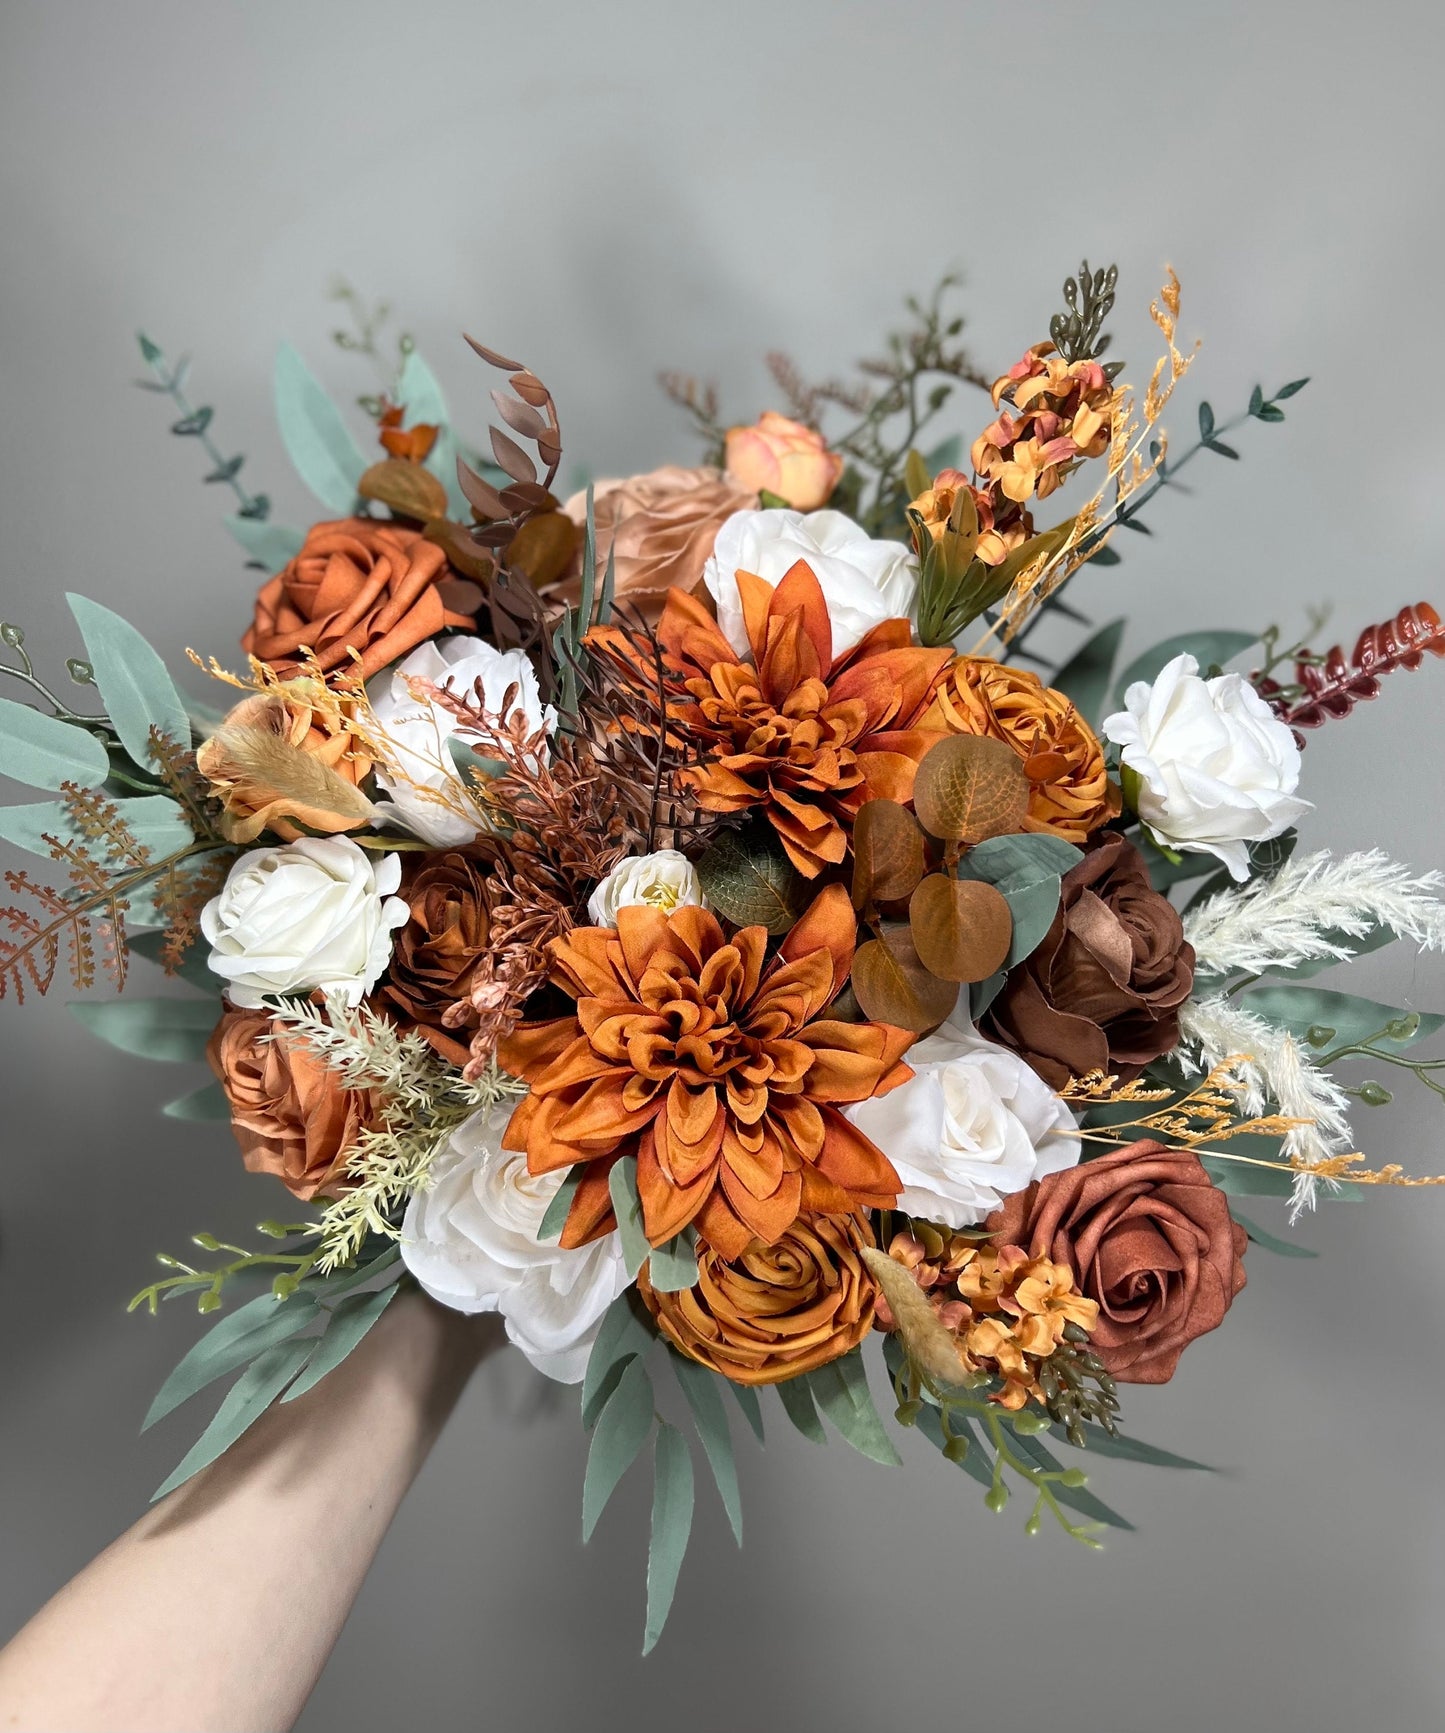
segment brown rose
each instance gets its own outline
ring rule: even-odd
[[[231,843],[249,843],[265,830],[288,842],[307,832],[329,834],[355,829],[370,822],[366,804],[354,794],[371,769],[371,759],[346,725],[344,706],[333,698],[319,706],[313,703],[317,683],[303,679],[245,698],[230,711],[215,734],[197,749],[196,765],[224,806],[218,828]],[[266,776],[264,738],[259,752],[252,747],[258,736],[270,737],[304,752],[340,781],[321,774],[315,787],[280,789]]]
[[[1071,1268],[1080,1291],[1100,1307],[1089,1345],[1117,1380],[1135,1383],[1165,1383],[1173,1374],[1181,1351],[1197,1337],[1217,1327],[1246,1281],[1242,1258],[1248,1240],[1244,1229],[1232,1220],[1226,1200],[1193,1152],[1145,1141],[1047,1177],[1008,1199],[986,1222],[997,1243],[1021,1245],[1032,1254]]]
[[[1025,831],[1050,834],[1078,845],[1121,812],[1119,787],[1109,779],[1100,742],[1066,695],[1043,685],[1038,675],[985,658],[959,657],[936,697],[930,720],[947,726],[951,732],[995,738],[1011,746],[1022,761],[1031,786]]]
[[[468,1063],[470,1047],[458,1034],[477,1025],[478,1018],[468,999],[473,980],[488,948],[489,920],[484,881],[489,864],[471,849],[459,848],[408,858],[400,891],[410,904],[410,920],[395,935],[393,952],[381,997],[405,1025],[414,1026],[445,1060],[460,1066]],[[464,1006],[465,1010],[453,1010],[454,1022],[444,1021],[447,1011]]]
[[[615,551],[614,595],[655,623],[670,586],[690,592],[699,584],[719,527],[734,511],[757,508],[758,495],[713,468],[666,467],[624,480],[603,481],[594,487],[594,517],[597,540],[597,579],[600,583],[610,551]],[[575,572],[548,592],[548,600],[575,604],[580,598],[580,550]],[[586,492],[571,497],[562,508],[575,524],[586,524]]]
[[[695,1287],[672,1294],[652,1289],[645,1264],[638,1277],[639,1292],[666,1337],[683,1353],[737,1383],[751,1385],[776,1383],[812,1370],[848,1353],[861,1342],[873,1325],[877,1289],[858,1253],[875,1242],[864,1218],[849,1216],[801,1216],[769,1247],[758,1241],[731,1263],[701,1241],[696,1245],[700,1276]]]
[[[1180,916],[1167,899],[1152,888],[1142,855],[1122,837],[1110,833],[1064,876],[1059,910],[1043,942],[1011,976],[979,1024],[982,1033],[1017,1052],[1053,1088],[1098,1069],[1132,1081],[1151,1060],[1173,1049],[1178,1040],[1178,1008],[1188,996],[1193,983],[1194,951],[1184,940]]]
[[[248,1170],[275,1174],[301,1200],[344,1190],[343,1170],[362,1127],[374,1121],[375,1105],[369,1092],[343,1089],[334,1071],[266,1012],[227,1008],[208,1042],[207,1055],[231,1106],[232,1124]]]
[[[322,671],[353,667],[351,649],[360,653],[359,676],[366,680],[445,628],[471,628],[480,596],[475,586],[453,573],[441,548],[424,539],[420,531],[386,521],[357,518],[314,524],[297,556],[261,588],[253,624],[242,640],[242,649],[283,673],[299,666],[301,651],[309,647]]]

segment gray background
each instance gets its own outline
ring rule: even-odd
[[[286,521],[307,510],[269,423],[270,356],[288,335],[339,393],[367,389],[364,373],[328,346],[330,273],[394,300],[474,429],[490,382],[457,339],[463,326],[531,362],[559,392],[570,457],[599,474],[692,454],[686,431],[652,384],[663,365],[722,376],[737,419],[768,403],[760,355],[778,345],[821,373],[874,346],[903,293],[963,264],[977,355],[1001,368],[1044,332],[1060,278],[1084,254],[1121,263],[1117,351],[1140,365],[1155,353],[1145,310],[1167,260],[1185,281],[1185,328],[1206,341],[1173,423],[1185,435],[1201,394],[1229,413],[1254,383],[1315,376],[1283,426],[1241,430],[1242,462],[1196,464],[1194,496],[1165,498],[1117,572],[1081,578],[1077,598],[1096,611],[1129,609],[1133,648],[1191,625],[1298,622],[1309,598],[1333,599],[1339,636],[1442,586],[1438,323],[1442,263],[1439,11],[1402,4],[838,4],[139,4],[7,0],[1,13],[0,602],[58,662],[73,647],[60,593],[79,588],[141,621],[165,651],[232,651],[254,588],[161,401],[133,390],[135,327],[195,356],[195,389]],[[1095,1483],[1140,1526],[1093,1557],[1055,1533],[1027,1542],[1017,1503],[999,1519],[920,1442],[903,1474],[800,1441],[776,1418],[765,1455],[739,1440],[749,1540],[736,1555],[709,1486],[668,1637],[640,1663],[646,1488],[628,1483],[589,1550],[577,1541],[583,1442],[568,1401],[538,1408],[522,1367],[479,1379],[403,1511],[302,1725],[321,1729],[534,1727],[983,1725],[999,1715],[1105,1733],[1433,1729],[1445,1718],[1440,1676],[1443,1194],[1394,1192],[1324,1210],[1301,1230],[1318,1263],[1249,1256],[1250,1282],[1223,1331],[1194,1347],[1167,1389],[1127,1393],[1137,1433],[1232,1468],[1223,1478],[1104,1467]],[[63,989],[41,1006],[0,1005],[5,1061],[0,1236],[0,1633],[13,1627],[135,1514],[196,1427],[189,1414],[137,1440],[145,1402],[196,1326],[177,1309],[157,1324],[121,1313],[156,1250],[201,1227],[234,1234],[279,1206],[279,1193],[243,1174],[225,1133],[153,1117],[190,1079],[118,1057],[67,1020]],[[1433,665],[1309,743],[1307,844],[1383,847],[1423,867],[1440,859],[1438,736],[1445,668]],[[1445,1168],[1432,1099],[1412,1086],[1359,1127],[1367,1148],[1423,1172]],[[1399,1005],[1445,1002],[1445,969],[1398,946],[1351,978]]]

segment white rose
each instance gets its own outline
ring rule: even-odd
[[[705,906],[705,900],[696,870],[686,856],[675,850],[664,850],[623,861],[600,882],[589,898],[588,912],[596,926],[615,927],[617,911],[627,906],[648,905],[670,912],[682,906]]]
[[[1140,818],[1166,848],[1211,853],[1225,864],[1236,881],[1249,877],[1248,842],[1275,838],[1311,809],[1311,803],[1296,797],[1302,756],[1291,732],[1242,675],[1233,672],[1203,681],[1195,658],[1184,653],[1167,663],[1152,683],[1136,682],[1125,691],[1125,710],[1106,717],[1102,732],[1122,749],[1122,764],[1138,776],[1137,805]]]
[[[300,840],[244,853],[232,867],[221,891],[203,909],[199,925],[211,948],[209,967],[226,981],[226,994],[237,1007],[259,1008],[265,997],[321,990],[356,1006],[381,976],[392,952],[392,931],[409,919],[408,903],[395,895],[401,876],[400,857],[392,853],[378,861],[345,835]]]
[[[502,652],[478,638],[464,635],[425,642],[399,663],[369,695],[372,711],[395,759],[395,772],[378,766],[377,783],[393,800],[377,804],[382,817],[438,848],[470,842],[484,821],[479,813],[457,811],[433,797],[442,790],[450,803],[464,802],[463,786],[446,743],[461,725],[459,719],[442,705],[418,700],[408,687],[407,677],[424,679],[468,697],[480,678],[484,705],[505,720],[521,712],[531,733],[545,724],[549,733],[556,728],[556,710],[543,707],[534,670],[523,650]],[[518,691],[512,707],[503,715],[505,695],[514,685]]]
[[[982,1221],[1007,1198],[1040,1177],[1077,1165],[1082,1148],[1070,1110],[1018,1056],[980,1037],[967,1025],[948,1023],[909,1050],[906,1057],[916,1076],[890,1092],[844,1109],[846,1116],[890,1158],[903,1185],[896,1208],[920,1218],[956,1229]]]
[[[512,1107],[505,1104],[479,1111],[458,1128],[433,1161],[427,1186],[412,1196],[402,1225],[402,1260],[425,1291],[439,1303],[465,1313],[501,1311],[509,1338],[546,1376],[567,1384],[581,1381],[603,1314],[630,1283],[617,1231],[578,1249],[566,1249],[537,1237],[543,1218],[565,1175],[560,1171],[537,1177],[528,1172],[525,1155],[502,1151],[501,1140]]]
[[[703,579],[717,606],[719,627],[739,656],[749,653],[736,572],[749,571],[775,587],[798,560],[805,560],[818,579],[832,623],[832,647],[835,660],[884,620],[910,616],[918,582],[917,560],[904,543],[870,539],[865,530],[841,512],[825,510],[804,514],[791,509],[737,511],[721,525]]]

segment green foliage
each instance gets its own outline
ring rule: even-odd
[[[153,766],[152,730],[184,748],[190,745],[191,731],[187,709],[159,654],[136,628],[109,609],[73,592],[66,597],[82,634],[97,690],[116,734],[134,763],[143,769]]]
[[[648,1259],[648,1275],[653,1288],[659,1292],[677,1292],[691,1288],[698,1280],[698,1265],[695,1251],[696,1235],[690,1225],[661,1246],[651,1249]]]
[[[1103,323],[1114,307],[1118,273],[1116,264],[1092,271],[1084,259],[1077,279],[1072,276],[1065,279],[1063,290],[1066,311],[1053,316],[1050,323],[1050,336],[1061,356],[1069,362],[1097,359],[1107,351],[1112,339],[1102,331]],[[1120,364],[1113,364],[1108,371],[1111,379]]]
[[[271,502],[265,494],[252,494],[237,480],[245,459],[240,453],[225,457],[208,432],[215,413],[210,405],[193,407],[185,395],[184,387],[188,372],[188,361],[184,358],[171,369],[162,349],[140,332],[138,342],[143,358],[154,374],[154,379],[137,382],[142,389],[169,396],[180,418],[171,425],[171,433],[179,437],[195,439],[212,465],[204,480],[229,486],[238,501],[240,519],[260,523],[268,517]]]
[[[543,1242],[559,1238],[563,1230],[577,1190],[585,1174],[585,1166],[579,1163],[567,1173],[545,1212],[537,1234],[538,1240]]]
[[[652,1382],[641,1359],[629,1361],[597,1417],[590,1446],[583,1488],[582,1539],[588,1541],[615,1487],[641,1451],[651,1431],[654,1417],[654,1395]]]
[[[581,1390],[581,1415],[584,1428],[590,1429],[627,1365],[635,1359],[645,1359],[657,1338],[651,1319],[635,1290],[630,1287],[615,1300],[603,1318],[588,1361]]]
[[[719,1386],[727,1381],[707,1368],[670,1348],[669,1363],[687,1402],[737,1544],[742,1545],[742,1517],[740,1497],[730,1432]]]
[[[861,1349],[817,1369],[807,1376],[807,1386],[818,1407],[852,1447],[868,1458],[886,1466],[901,1466],[901,1458],[885,1431],[869,1389]]]
[[[320,1309],[315,1297],[297,1292],[283,1299],[266,1292],[227,1315],[195,1343],[164,1382],[143,1420],[142,1431],[147,1430],[215,1381],[237,1371],[278,1344],[289,1341],[317,1319]]]
[[[654,1487],[647,1581],[647,1611],[642,1655],[649,1654],[661,1635],[670,1609],[690,1534],[694,1503],[693,1474],[689,1449],[680,1432],[665,1422],[659,1422],[654,1449]]]
[[[109,760],[103,741],[79,724],[49,716],[27,705],[0,697],[0,744],[4,775],[33,787],[58,790],[68,781],[89,789],[104,780],[109,772]]]
[[[278,571],[292,560],[304,544],[304,532],[285,525],[258,521],[238,515],[230,515],[223,520],[226,528],[248,555],[248,563],[262,567],[268,574]]]
[[[609,1174],[609,1190],[616,1216],[627,1275],[633,1278],[648,1259],[651,1249],[644,1229],[642,1208],[636,1180],[636,1161],[634,1157],[624,1157],[614,1162]]]
[[[1116,682],[1113,695],[1113,708],[1122,708],[1127,689],[1137,682],[1151,683],[1167,663],[1182,654],[1190,654],[1197,660],[1202,675],[1207,675],[1211,666],[1222,666],[1260,641],[1257,633],[1228,630],[1187,632],[1155,644],[1128,664]]]
[[[969,851],[959,863],[958,876],[992,883],[1007,900],[1013,920],[1010,948],[997,982],[1000,989],[1004,976],[1027,958],[1045,938],[1061,901],[1061,874],[1083,859],[1082,852],[1067,842],[1046,835],[1022,834],[989,838]],[[974,994],[970,996],[971,1013],[977,1017],[987,1005],[976,1008]]]
[[[166,1062],[194,1062],[204,1060],[206,1045],[220,1015],[215,1001],[186,998],[166,998],[72,1003],[66,1008],[96,1037],[132,1056]]]
[[[282,1398],[283,1403],[292,1401],[309,1391],[352,1353],[399,1291],[399,1284],[393,1283],[377,1291],[348,1295],[337,1302],[329,1311],[323,1335],[300,1375]]]
[[[1397,1053],[1421,1037],[1429,1037],[1445,1026],[1445,1015],[1418,1013],[1353,995],[1290,985],[1266,985],[1249,988],[1239,999],[1240,1006],[1284,1028],[1321,1054],[1314,1062],[1323,1065],[1351,1050],[1370,1046]]]
[[[340,517],[350,514],[356,507],[358,481],[368,465],[339,412],[294,348],[287,344],[278,351],[275,372],[275,404],[279,433],[298,475],[323,505]]]
[[[1250,1241],[1277,1255],[1299,1259],[1311,1259],[1319,1257],[1317,1251],[1293,1241],[1280,1238],[1266,1231],[1231,1206],[1231,1215],[1238,1225],[1244,1228]]]
[[[827,1442],[827,1434],[818,1415],[811,1389],[805,1378],[797,1377],[780,1382],[774,1386],[787,1416],[795,1428],[813,1443],[823,1444]]]
[[[438,427],[437,438],[424,464],[441,482],[447,491],[449,515],[460,522],[471,522],[470,508],[457,480],[458,448],[444,394],[433,372],[414,346],[405,354],[397,384],[397,402],[405,411],[406,425],[428,424]]]
[[[1103,717],[1105,700],[1109,690],[1120,645],[1127,621],[1121,617],[1099,628],[1050,678],[1049,684],[1072,700],[1077,711],[1090,726],[1097,729]]]
[[[0,837],[35,855],[53,858],[53,838],[75,844],[84,840],[84,833],[77,824],[74,809],[64,801],[56,801],[0,807]],[[159,857],[187,847],[194,835],[177,803],[167,795],[116,799],[113,806],[131,837]]]
[[[301,1369],[312,1350],[310,1341],[283,1341],[259,1354],[246,1368],[228,1392],[202,1436],[152,1496],[152,1503],[161,1500],[219,1457],[261,1417]]]
[[[219,1083],[212,1081],[165,1104],[161,1110],[163,1116],[184,1121],[225,1122],[231,1119],[230,1104]]]
[[[738,926],[762,925],[775,937],[788,931],[806,908],[810,897],[807,883],[794,868],[769,827],[752,827],[743,831],[724,831],[696,863],[699,879],[710,904]]]

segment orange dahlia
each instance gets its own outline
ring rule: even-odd
[[[657,635],[681,683],[672,712],[681,732],[703,743],[706,762],[680,774],[702,809],[726,814],[756,807],[765,812],[796,868],[810,878],[846,859],[852,817],[868,798],[909,799],[917,763],[942,734],[939,723],[924,726],[923,717],[952,654],[948,648],[913,648],[909,623],[902,619],[883,621],[834,663],[829,613],[814,572],[800,560],[775,588],[749,573],[736,574],[754,662],[741,659],[698,598],[672,590]]]
[[[584,1164],[560,1243],[580,1246],[613,1226],[608,1176],[617,1159],[635,1156],[644,1227],[650,1243],[660,1246],[689,1224],[724,1260],[739,1257],[755,1240],[774,1245],[803,1212],[840,1213],[892,1205],[901,1182],[884,1154],[845,1119],[838,1108],[886,1091],[913,1075],[899,1060],[914,1036],[891,1025],[833,1020],[821,1015],[848,978],[857,936],[848,892],[836,885],[823,890],[766,964],[767,932],[757,925],[728,938],[714,915],[700,908],[625,907],[615,928],[578,928],[551,942],[552,980],[577,999],[574,1015],[519,1027],[497,1049],[501,1066],[531,1086],[508,1125],[503,1147],[525,1152],[533,1175]]]

